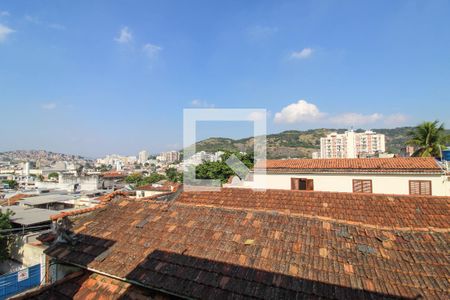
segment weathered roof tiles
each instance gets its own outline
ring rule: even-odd
[[[269,191],[265,194],[237,189],[233,191],[185,193],[173,204],[119,200],[77,222],[74,229],[78,236],[78,243],[73,247],[63,244],[53,245],[47,250],[47,254],[60,260],[137,282],[150,288],[185,297],[208,299],[220,299],[228,297],[285,298],[305,297],[330,299],[423,297],[428,298],[446,298],[450,289],[449,230],[449,197],[373,197],[363,202],[365,196],[351,197],[346,194],[328,193],[316,194]],[[421,205],[423,216],[416,221],[412,213],[417,205]],[[366,211],[363,219],[356,214]],[[326,201],[328,208],[322,209]],[[395,214],[399,221],[392,219]],[[145,224],[137,225],[145,219]]]

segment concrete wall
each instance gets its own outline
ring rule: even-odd
[[[268,189],[291,189],[291,178],[306,178],[314,180],[314,191],[353,192],[353,179],[372,179],[372,185],[373,193],[396,194],[409,194],[409,180],[430,180],[432,183],[432,194],[438,196],[450,196],[450,185],[446,176],[438,175],[403,175],[365,174],[306,174],[272,174],[262,175],[254,174],[254,182],[244,182],[242,187],[264,188],[263,180],[265,180]]]
[[[70,192],[74,192],[74,186],[78,183],[78,191],[93,191],[99,189],[101,185],[100,185],[98,176],[77,177],[70,175],[64,175],[60,174],[60,178],[59,178],[58,182],[54,182],[46,181],[42,182],[36,181],[35,186],[42,189],[58,189],[65,190]]]
[[[41,263],[41,256],[43,255],[43,251],[47,248],[45,246],[36,244],[36,237],[42,233],[34,233],[24,236],[17,236],[9,242],[10,248],[10,257],[14,260],[22,263],[23,265],[29,267]]]
[[[150,197],[152,196],[162,194],[167,192],[157,191],[150,191],[140,190],[142,191],[137,190],[136,193],[136,198]]]

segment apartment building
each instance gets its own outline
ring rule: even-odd
[[[143,150],[139,152],[138,157],[138,163],[143,164],[149,159],[149,152],[145,150]]]
[[[180,152],[176,151],[171,151],[167,152],[162,152],[158,157],[157,155],[157,160],[165,162],[170,163],[180,160]]]
[[[362,133],[358,133],[351,130],[341,134],[334,132],[320,139],[321,148],[320,155],[321,158],[354,158],[373,155],[377,153],[385,152],[385,136],[382,134],[378,134],[369,130]]]

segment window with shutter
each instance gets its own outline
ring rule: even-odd
[[[354,179],[353,182],[353,192],[358,193],[372,193],[372,180],[358,180]]]
[[[431,185],[431,181],[426,181],[416,180],[414,181],[409,181],[409,191],[411,195],[430,195],[432,194]]]
[[[294,190],[314,190],[314,188],[313,179],[299,178],[291,178],[291,189]]]

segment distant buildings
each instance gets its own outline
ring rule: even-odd
[[[145,150],[143,150],[139,152],[138,157],[138,163],[143,164],[149,159],[149,152]]]
[[[190,157],[184,159],[184,164],[185,166],[194,165],[194,166],[199,165],[204,162],[208,161],[212,162],[219,161],[224,152],[220,151],[218,151],[214,153],[208,153],[204,151],[201,151],[196,153]]]
[[[320,139],[320,158],[350,158],[365,157],[376,154],[385,152],[385,136],[382,134],[378,134],[370,130],[362,133],[357,133],[351,130],[341,134],[334,132]]]
[[[162,161],[160,162],[172,163],[180,160],[180,152],[176,151],[170,151],[168,152],[162,152],[158,157],[157,155],[157,160]]]
[[[117,166],[117,161],[120,161],[122,165],[131,165],[137,162],[138,160],[136,156],[123,156],[115,154],[111,154],[113,155],[108,155],[104,158],[98,159],[96,161],[96,166],[105,165]]]
[[[415,147],[414,146],[410,146],[408,145],[406,146],[402,148],[401,148],[400,152],[400,156],[404,157],[408,157],[412,156],[415,151]]]

